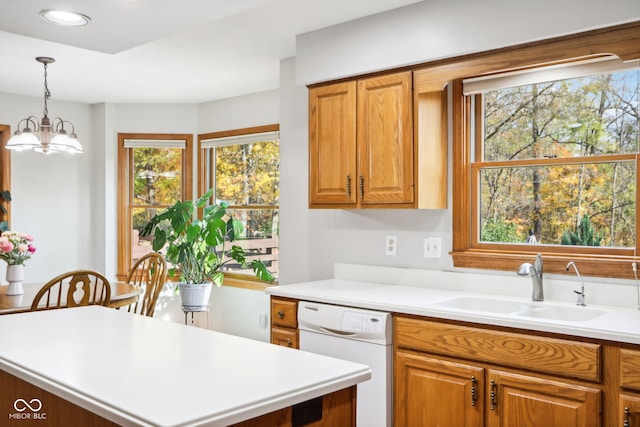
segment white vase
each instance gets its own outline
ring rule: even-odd
[[[24,279],[24,264],[18,265],[7,265],[6,274],[6,279],[9,283],[9,286],[6,295],[20,295],[24,293],[22,283]]]
[[[212,282],[197,284],[178,283],[179,291],[181,298],[183,310],[192,312],[195,311],[206,311],[209,305],[212,286]]]

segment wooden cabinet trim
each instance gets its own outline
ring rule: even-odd
[[[473,360],[480,360],[501,365],[556,375],[561,377],[581,379],[591,381],[601,381],[602,345],[561,339],[463,326],[406,317],[394,316],[395,339],[397,347],[414,349],[431,353],[448,355]]]

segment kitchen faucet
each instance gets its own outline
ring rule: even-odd
[[[538,254],[535,261],[533,265],[529,263],[523,263],[518,270],[517,274],[521,276],[525,276],[529,275],[532,279],[533,288],[532,291],[532,301],[544,301],[543,286],[543,265],[542,258],[541,254]]]
[[[575,263],[573,261],[568,263],[566,267],[566,271],[570,271],[569,270],[572,265],[581,283],[581,291],[574,291],[578,296],[577,302],[576,304],[580,306],[585,306],[585,297],[584,282]]]

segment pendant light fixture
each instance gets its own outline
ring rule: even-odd
[[[48,101],[50,98],[50,92],[47,83],[47,65],[56,61],[52,58],[46,57],[37,57],[36,60],[44,65],[44,106],[43,117],[38,125],[38,117],[30,116],[20,121],[14,134],[9,140],[6,145],[7,149],[19,151],[32,150],[46,154],[58,152],[77,153],[82,153],[83,149],[77,138],[73,124],[70,122],[57,117],[52,120],[48,117]],[[71,127],[71,133],[67,133],[66,125]],[[25,127],[20,129],[21,125]]]

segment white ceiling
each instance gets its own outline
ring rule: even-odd
[[[43,66],[34,59],[38,56],[54,57],[56,62],[48,66],[48,83],[52,99],[89,103],[196,103],[278,88],[279,82],[279,61],[295,55],[295,36],[347,21],[414,3],[419,0],[48,0],[0,0],[0,92],[43,97]],[[39,11],[53,8],[74,11],[90,16],[92,20],[86,27],[64,28],[47,23],[40,17]]]

